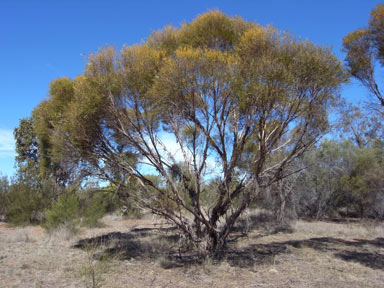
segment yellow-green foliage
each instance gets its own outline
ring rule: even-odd
[[[73,81],[66,77],[55,79],[50,85],[50,98],[41,103],[33,112],[34,126],[34,133],[36,133],[38,139],[39,155],[39,165],[40,175],[43,177],[53,175],[58,179],[63,180],[64,175],[59,175],[63,172],[60,166],[60,163],[62,159],[62,149],[54,143],[56,135],[63,129],[59,127],[64,123],[66,111],[74,96],[74,92]]]
[[[377,64],[384,65],[384,4],[378,4],[371,12],[368,26],[354,31],[344,37],[343,42],[344,51],[347,54],[345,60],[350,73],[354,77],[362,83],[367,88],[370,93],[376,97],[382,109],[384,106],[384,98],[378,84],[376,75],[378,66]]]
[[[160,122],[167,123],[169,105],[173,105],[179,110],[194,106],[203,108],[209,105],[208,98],[214,86],[223,98],[231,94],[233,103],[243,108],[242,114],[259,112],[247,109],[256,105],[258,110],[295,105],[292,110],[307,113],[309,102],[300,100],[294,96],[299,93],[296,88],[305,89],[320,86],[328,86],[318,95],[319,101],[325,101],[333,96],[333,91],[339,83],[345,80],[341,65],[328,49],[316,46],[308,42],[298,41],[287,33],[281,33],[271,27],[263,27],[257,24],[245,21],[239,17],[229,17],[223,13],[215,10],[198,16],[190,23],[184,24],[179,28],[168,26],[161,30],[153,33],[145,43],[124,47],[118,52],[109,46],[90,56],[84,74],[73,80],[66,78],[58,79],[51,83],[50,97],[35,109],[36,131],[40,142],[41,156],[40,166],[53,170],[67,165],[61,165],[63,161],[76,161],[93,158],[96,153],[108,153],[108,148],[101,145],[102,140],[99,136],[110,128],[115,142],[123,146],[127,144],[127,135],[133,135],[128,130],[112,128],[121,125],[127,129],[145,124],[157,129]],[[309,113],[317,117],[314,121],[322,130],[326,125],[326,112],[322,109],[315,109]],[[117,121],[111,112],[116,107],[122,107],[117,118],[126,118],[130,121]],[[141,108],[136,111],[131,104],[138,98]],[[274,121],[271,130],[280,123]],[[77,155],[68,147],[75,147]]]
[[[178,35],[180,43],[187,46],[198,47],[216,48],[223,49],[233,45],[237,39],[239,35],[235,29],[236,28],[232,23],[232,19],[228,17],[220,11],[212,11],[201,15],[195,19],[192,23],[184,24],[181,28]]]

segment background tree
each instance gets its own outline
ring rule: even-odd
[[[35,120],[33,116],[29,118],[21,119],[19,125],[14,131],[14,135],[16,142],[16,157],[17,173],[12,179],[8,187],[6,195],[6,203],[3,210],[3,214],[6,221],[18,225],[23,225],[32,223],[36,224],[41,222],[44,216],[44,210],[54,202],[59,194],[64,192],[51,174],[42,175],[40,172],[41,157],[40,150],[41,152],[38,136],[35,129]]]
[[[146,43],[123,48],[119,54],[109,47],[91,56],[85,72],[58,94],[51,92],[51,97],[37,108],[34,115],[39,119],[48,119],[42,127],[47,127],[50,133],[39,130],[38,134],[47,136],[48,152],[61,158],[79,161],[91,172],[105,180],[114,181],[109,172],[111,167],[138,182],[141,188],[130,195],[137,203],[174,222],[189,240],[207,254],[216,255],[222,249],[234,223],[260,191],[286,176],[286,170],[295,158],[305,152],[327,130],[327,111],[345,77],[340,63],[330,50],[297,40],[270,27],[265,28],[238,18],[230,18],[217,10],[202,15],[180,28],[168,27],[152,34]],[[209,193],[214,202],[207,206],[202,205],[201,197]],[[176,141],[178,153],[165,142],[168,138]],[[65,100],[59,109],[56,105],[56,95]],[[285,155],[277,161],[275,156],[283,150]],[[152,177],[146,171],[152,171]]]
[[[359,107],[342,101],[340,106],[338,108],[338,112],[339,118],[334,128],[336,128],[334,131],[335,134],[339,133],[339,138],[351,141],[352,143],[360,148],[364,148],[371,147],[377,141],[384,139],[384,126],[381,120],[381,117],[375,113],[370,113]]]
[[[383,206],[384,187],[383,183],[384,152],[382,143],[376,141],[376,144],[371,147],[365,148],[351,147],[351,153],[348,159],[350,163],[350,167],[340,179],[340,188],[337,196],[338,206],[346,208],[347,214],[354,215],[361,217],[372,217],[381,219],[383,216],[383,208],[379,206]]]
[[[72,214],[73,209],[78,209],[77,213],[72,216],[76,218],[75,223],[79,224],[81,216],[83,225],[94,226],[98,224],[98,220],[106,213],[123,205],[119,202],[128,203],[127,190],[133,187],[129,184],[121,171],[105,164],[110,177],[116,184],[104,189],[97,187],[90,188],[91,179],[86,178],[93,172],[83,170],[78,156],[72,151],[60,151],[64,146],[55,145],[59,140],[55,138],[60,135],[61,127],[66,106],[70,103],[73,95],[73,81],[68,78],[58,78],[50,84],[50,101],[45,101],[35,108],[30,118],[21,119],[19,125],[15,130],[17,175],[13,177],[10,185],[2,185],[7,187],[6,192],[0,194],[1,205],[0,216],[8,222],[18,225],[43,223],[46,228],[53,229],[64,223],[49,218],[56,213],[61,216],[64,209],[66,213]],[[74,202],[65,202],[67,196],[77,201],[75,207],[67,207]],[[127,155],[134,162],[134,155]],[[72,195],[59,197],[68,193]]]
[[[357,143],[343,138],[341,141],[331,140],[325,140],[320,146],[313,149],[302,158],[297,161],[297,165],[307,167],[300,174],[294,186],[294,192],[289,200],[292,207],[299,217],[308,217],[319,219],[326,217],[368,217],[378,219],[383,219],[383,213],[384,185],[383,178],[383,144],[380,140],[370,141],[373,144],[363,147],[359,147]]]
[[[271,190],[275,193],[275,196],[277,200],[277,204],[274,211],[276,216],[277,223],[281,225],[286,224],[287,220],[286,216],[288,203],[293,197],[293,194],[296,192],[295,189],[297,185],[298,178],[299,178],[301,173],[297,172],[287,177],[279,179],[275,184],[271,186]]]
[[[299,176],[295,184],[295,192],[293,195],[295,205],[295,209],[298,215],[302,217],[310,217],[316,219],[321,219],[326,216],[338,215],[336,211],[337,203],[337,193],[340,188],[340,178],[348,173],[350,154],[349,147],[353,146],[349,141],[341,142],[326,140],[317,147],[315,147],[301,159],[297,162],[305,168]]]
[[[19,173],[28,173],[27,171],[31,170],[38,166],[39,155],[38,154],[38,142],[36,134],[34,130],[34,122],[33,118],[26,118],[20,120],[20,124],[14,131],[14,136],[16,143],[16,154],[17,152],[16,161]]]

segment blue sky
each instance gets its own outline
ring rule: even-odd
[[[170,24],[177,26],[184,22],[190,21],[199,14],[214,9],[219,9],[228,14],[241,16],[245,19],[265,25],[270,24],[281,30],[288,30],[297,37],[309,40],[317,44],[330,46],[341,60],[344,56],[341,50],[342,37],[357,28],[366,26],[371,9],[381,1],[367,0],[331,0],[313,1],[309,0],[199,1],[178,1],[164,0],[160,1],[74,0],[0,0],[0,156],[0,171],[4,174],[10,176],[14,173],[14,142],[11,134],[21,118],[28,117],[35,106],[48,97],[47,93],[49,82],[58,77],[65,76],[74,77],[82,72],[88,55],[104,45],[112,45],[119,49],[123,44],[132,44],[141,42],[153,31]],[[353,82],[342,89],[342,97],[356,101],[365,97],[368,93],[358,84]]]

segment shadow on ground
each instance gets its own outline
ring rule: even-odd
[[[176,232],[176,228],[165,228],[161,229],[151,228],[145,228],[141,229],[133,229],[128,233],[114,232],[96,237],[81,240],[73,247],[83,249],[96,246],[103,252],[97,257],[102,257],[106,255],[115,257],[121,260],[144,259],[160,259],[161,266],[167,269],[177,267],[182,267],[202,263],[203,259],[199,255],[195,253],[183,242],[181,237]],[[305,248],[309,248],[326,253],[329,253],[334,256],[345,261],[350,261],[359,263],[373,269],[384,269],[384,254],[379,253],[379,248],[384,248],[384,238],[377,238],[373,240],[355,239],[351,241],[338,238],[326,237],[312,238],[304,240],[293,240],[263,244],[252,244],[240,249],[231,249],[231,245],[229,245],[222,257],[232,266],[243,267],[251,267],[255,265],[270,264],[274,263],[276,255],[292,253],[292,248],[300,249]]]
[[[274,242],[266,244],[252,244],[241,250],[237,250],[227,251],[226,258],[231,265],[240,266],[250,266],[257,264],[273,263],[276,255],[283,253],[292,253],[290,247],[298,249],[305,248],[309,248],[326,253],[331,253],[336,257],[346,261],[357,262],[373,269],[384,269],[384,254],[379,253],[377,248],[384,248],[384,238],[377,238],[373,240],[355,239],[353,241],[349,241],[337,238],[327,237],[322,237],[320,238],[312,238],[304,240],[293,240],[281,242]]]

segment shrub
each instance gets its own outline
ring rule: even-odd
[[[5,220],[14,225],[19,225],[38,224],[42,221],[45,209],[51,205],[57,194],[62,193],[61,188],[56,185],[52,179],[45,179],[39,182],[28,179],[17,178],[9,187],[6,197],[7,202],[5,210]]]
[[[0,221],[4,220],[7,206],[8,206],[8,199],[7,195],[9,191],[9,185],[8,180],[6,176],[1,176],[1,173],[0,176]]]
[[[82,221],[82,225],[89,227],[98,227],[102,224],[99,221],[109,210],[113,203],[111,203],[113,200],[111,196],[108,192],[98,191],[98,192],[89,194],[91,195],[84,201],[82,209],[81,216],[83,217]]]
[[[10,223],[14,225],[18,225],[37,224],[41,221],[42,217],[42,211],[45,205],[45,201],[42,197],[40,191],[33,189],[28,185],[24,183],[19,183],[11,186],[8,195],[8,204],[6,208],[5,219]]]
[[[70,192],[59,196],[58,200],[48,209],[45,212],[45,220],[42,225],[47,231],[52,231],[59,227],[63,226],[73,231],[76,230],[80,222],[80,204],[79,199],[75,192]]]

